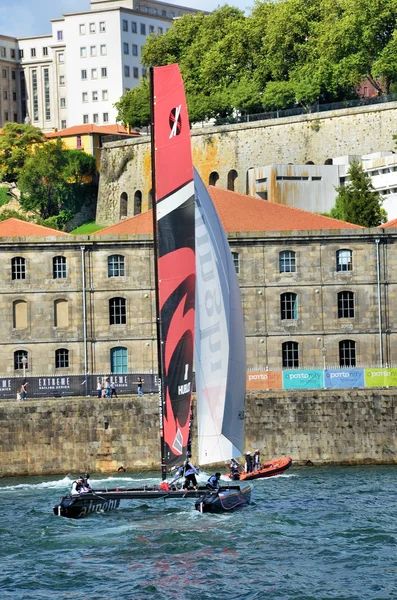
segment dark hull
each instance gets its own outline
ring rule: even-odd
[[[201,512],[220,513],[231,511],[235,509],[250,503],[252,488],[249,484],[243,484],[237,489],[222,489],[218,492],[209,492],[206,494],[201,496],[195,503],[195,508]]]
[[[110,490],[97,490],[79,495],[62,497],[60,503],[53,507],[53,511],[56,516],[78,519],[93,513],[99,513],[111,511],[119,507],[122,500],[184,499],[191,498],[196,500],[195,507],[202,512],[222,512],[229,511],[249,502],[252,488],[248,485],[234,485],[223,487],[216,491],[212,492],[203,487],[190,491],[178,490],[165,491],[158,488],[126,488]]]
[[[234,474],[230,473],[229,476],[231,480],[238,481],[248,481],[262,478],[266,478],[282,474],[284,472],[290,467],[292,463],[292,459],[289,457],[282,457],[264,465],[262,469],[252,472],[248,473],[245,471],[240,472],[242,473]]]

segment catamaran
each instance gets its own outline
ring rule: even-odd
[[[184,88],[178,64],[151,69],[152,137],[152,182],[154,193],[153,218],[156,312],[162,480],[166,480],[169,470],[183,464],[189,450],[190,422],[193,382],[193,360],[195,364],[199,460],[200,466],[222,462],[242,455],[244,443],[244,413],[246,366],[245,337],[240,292],[231,253],[226,236],[207,190],[192,164],[190,130]],[[137,488],[96,489],[82,494],[63,497],[53,510],[57,516],[79,518],[94,512],[105,512],[119,507],[121,500],[195,498],[195,508],[201,512],[223,512],[250,503],[252,487],[243,481],[213,490],[202,487],[184,490],[165,485]]]

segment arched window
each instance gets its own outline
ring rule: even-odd
[[[279,273],[285,273],[296,272],[296,253],[290,250],[286,250],[279,253]]]
[[[55,353],[55,367],[56,369],[67,368],[69,367],[69,350],[68,350],[64,348],[60,348],[62,349],[57,349]]]
[[[13,302],[13,329],[26,329],[28,324],[27,319],[27,302],[22,300],[18,300]]]
[[[314,162],[312,161],[308,161],[304,164],[309,165],[314,165]]]
[[[60,328],[65,328],[69,326],[68,302],[68,301],[63,299],[59,299],[54,302],[54,326]]]
[[[338,272],[347,271],[352,271],[353,267],[352,262],[352,251],[349,249],[341,249],[336,252],[336,267]]]
[[[66,258],[67,257],[61,256],[55,256],[57,257],[53,257],[53,278],[56,279],[64,279],[67,277]]]
[[[139,190],[137,190],[134,195],[134,215],[140,214],[142,211],[142,192]]]
[[[128,194],[125,192],[123,192],[120,197],[120,220],[127,217],[128,213]]]
[[[108,277],[116,277],[125,276],[125,260],[124,256],[120,255],[112,255],[108,257]]]
[[[212,172],[209,177],[209,185],[213,186],[217,186],[216,185],[219,179],[219,174],[216,172]]]
[[[120,297],[116,297],[109,300],[109,321],[110,325],[115,325],[126,324],[126,300]]]
[[[299,368],[299,347],[297,342],[291,341],[282,343],[282,364],[283,368]]]
[[[26,262],[25,258],[21,257],[12,257],[11,262],[12,280],[22,280],[26,279]]]
[[[152,189],[150,189],[148,195],[148,208],[149,210],[153,208],[153,194]]]
[[[350,291],[343,291],[338,293],[338,318],[354,318],[355,314],[355,310],[354,293]]]
[[[28,369],[29,361],[28,363],[29,359],[28,352],[24,350],[19,350],[15,352],[14,353],[14,369],[16,370],[20,370],[24,371],[24,370]]]
[[[240,271],[240,256],[238,252],[233,252],[231,253],[232,255],[233,261],[237,275]]]
[[[128,353],[127,348],[123,347],[115,347],[110,350],[110,361],[111,373],[128,373]]]
[[[343,340],[339,342],[339,361],[340,367],[356,367],[356,342],[352,340]]]
[[[324,165],[332,165],[333,163],[333,159],[331,158],[329,158],[325,160]]]
[[[235,183],[238,177],[238,174],[236,170],[231,170],[230,172],[229,170],[227,181],[227,189],[231,191],[235,191]]]
[[[298,318],[298,303],[297,294],[291,292],[287,292],[280,295],[280,312],[282,320],[294,320]]]

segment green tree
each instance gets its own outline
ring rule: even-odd
[[[128,91],[121,97],[120,101],[115,103],[114,105],[118,112],[117,116],[117,120],[125,125],[134,128],[144,127],[150,123],[150,88],[147,79],[142,79],[140,86]]]
[[[0,139],[0,180],[10,182],[16,182],[27,158],[33,153],[35,144],[43,142],[45,139],[43,132],[39,129],[30,125],[25,125],[9,122],[4,125]]]
[[[382,201],[379,193],[375,191],[372,185],[371,179],[367,173],[365,173],[360,163],[355,159],[351,164],[349,170],[349,181],[344,185],[337,188],[338,193],[335,204],[329,215],[334,218],[366,227],[376,227],[387,220],[386,213],[382,206]]]
[[[21,206],[28,211],[32,211],[39,217],[46,220],[51,219],[48,223],[52,226],[63,226],[81,207],[84,201],[91,198],[96,192],[95,174],[96,170],[94,157],[77,150],[64,150],[61,141],[58,137],[56,143],[50,142],[37,146],[33,155],[26,160],[24,168],[18,179],[18,186],[21,191]]]

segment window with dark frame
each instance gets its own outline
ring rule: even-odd
[[[109,299],[109,319],[110,325],[119,325],[126,324],[126,299],[119,297]]]
[[[349,367],[356,367],[356,342],[352,340],[343,340],[339,342],[339,359],[340,367],[344,368]]]
[[[352,256],[352,251],[348,249],[341,249],[336,252],[336,266],[338,272],[349,271],[353,271]]]
[[[281,320],[296,320],[298,317],[298,303],[297,294],[291,292],[287,292],[280,295],[280,312]]]
[[[108,257],[108,277],[118,277],[125,276],[125,257],[121,255],[112,255]]]
[[[24,359],[29,360],[28,356],[28,352],[24,350],[19,350],[15,352],[14,353],[14,370],[24,370],[28,369],[28,362],[25,362],[25,366],[24,363]]]
[[[282,343],[282,368],[299,368],[299,346],[297,342],[291,341]]]
[[[55,256],[57,257],[53,257],[53,278],[56,279],[66,279],[67,276],[66,257],[62,256]]]
[[[279,253],[279,273],[287,273],[296,272],[296,253],[290,250],[286,250]]]
[[[354,318],[355,314],[354,292],[348,291],[343,291],[338,293],[338,318]]]
[[[62,349],[57,349],[55,352],[55,368],[57,369],[64,368],[68,368],[69,366],[69,350],[68,350],[64,348],[60,348]]]
[[[240,256],[238,252],[231,252],[235,269],[237,274],[239,274],[240,270]]]
[[[26,262],[25,258],[21,257],[13,257],[11,261],[12,280],[25,280],[26,278]]]

